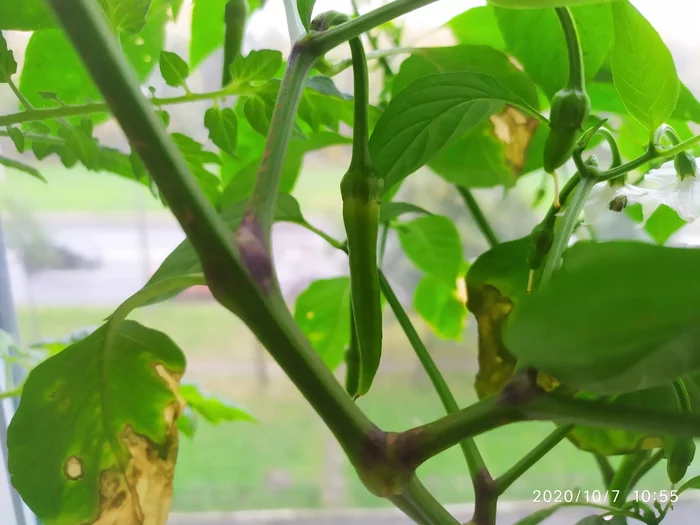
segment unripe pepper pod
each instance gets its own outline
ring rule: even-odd
[[[664,443],[664,450],[667,461],[667,475],[672,484],[676,484],[681,481],[686,474],[688,468],[694,459],[696,448],[694,441],[690,438],[667,438]]]
[[[552,173],[570,159],[574,150],[579,135],[582,130],[590,112],[591,105],[589,97],[585,92],[574,89],[565,88],[554,95],[552,102],[552,108],[550,116],[550,131],[546,140],[544,148],[543,166],[546,172]]]
[[[379,225],[379,213],[384,181],[369,167],[351,167],[341,181],[341,193],[343,201],[343,217],[347,238],[351,283],[352,306],[360,355],[360,371],[357,395],[363,395],[367,393],[377,372],[381,358],[382,340],[382,318],[380,290],[378,277],[377,248]]]
[[[347,392],[354,400],[358,395],[361,362],[360,361],[360,351],[358,342],[353,310],[351,300],[350,311],[350,341],[345,353],[346,375],[346,380],[345,384]]]

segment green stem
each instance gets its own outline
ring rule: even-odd
[[[669,158],[674,157],[678,154],[682,152],[692,148],[696,146],[700,143],[700,135],[698,135],[686,140],[681,142],[675,146],[669,149],[660,150],[658,156],[664,158]]]
[[[414,474],[403,488],[400,496],[394,496],[389,498],[397,507],[403,511],[417,523],[423,525],[459,525],[459,523],[431,494],[418,479]]]
[[[378,431],[347,395],[298,328],[286,307],[266,298],[241,263],[231,242],[230,231],[203,194],[178,151],[170,140],[159,119],[142,95],[136,78],[121,54],[97,4],[91,0],[50,0],[50,4],[98,87],[101,91],[129,140],[135,147],[196,251],[213,295],[224,305],[242,318],[326,423],[357,468],[364,468],[361,450],[369,435]]]
[[[607,488],[609,488],[613,478],[615,474],[615,471],[607,457],[599,453],[594,452],[593,455],[595,459],[603,479],[604,485]]]
[[[256,240],[264,242],[265,247],[269,252],[270,233],[274,218],[274,214],[280,180],[289,142],[295,122],[297,109],[301,100],[306,79],[315,59],[306,52],[295,46],[290,54],[277,98],[257,178],[250,198],[246,215],[239,228],[239,233],[255,223],[253,235],[257,238],[259,230],[264,238]]]
[[[19,101],[24,107],[27,110],[32,110],[33,108],[32,104],[28,100],[19,90],[15,84],[8,75],[7,82],[8,85],[15,95]]]
[[[27,122],[51,120],[100,113],[109,113],[110,109],[106,102],[78,105],[62,106],[54,108],[32,109],[6,115],[0,116],[0,127]],[[170,105],[174,105],[205,100],[219,99],[229,96],[249,94],[256,92],[255,88],[243,88],[239,86],[235,90],[225,89],[202,93],[194,93],[173,97],[149,99],[155,107]]]
[[[608,492],[615,493],[615,499],[612,506],[620,507],[625,503],[631,486],[632,481],[637,473],[644,463],[648,461],[651,453],[647,450],[629,454],[624,456],[614,475],[608,488]]]
[[[586,177],[576,186],[576,190],[572,198],[571,203],[566,206],[564,219],[560,227],[556,230],[554,240],[549,254],[547,258],[540,282],[540,286],[545,286],[554,272],[560,265],[562,255],[567,247],[572,234],[578,221],[578,218],[589,195],[594,185],[598,182],[596,178]]]
[[[646,152],[639,157],[617,167],[602,172],[599,177],[599,181],[607,181],[624,175],[656,159],[659,155],[656,148],[649,148]],[[675,147],[668,151],[673,151],[678,147]],[[700,142],[700,136],[698,136],[698,142]],[[677,152],[684,151],[683,149]],[[687,147],[692,147],[692,145]]]
[[[374,28],[407,13],[435,2],[436,0],[394,0],[394,1],[324,32],[315,33],[302,40],[304,46],[312,49],[315,56],[321,56],[337,46]]]
[[[379,56],[378,60],[383,69],[384,73],[384,78],[389,79],[394,76],[393,70],[386,59],[386,56]],[[369,32],[367,32],[366,35],[368,39],[373,50],[376,51],[379,49],[377,38]],[[360,14],[356,0],[351,0],[353,11],[355,16],[359,18]]]
[[[495,480],[499,496],[502,495],[513,483],[564,439],[574,427],[574,425],[560,425],[547,437],[507,471]]]
[[[585,91],[585,80],[583,58],[579,37],[573,17],[568,7],[557,7],[555,9],[566,39],[568,54],[569,71],[568,88]]]
[[[451,414],[459,410],[457,403],[439,369],[421,339],[406,312],[399,301],[384,274],[380,270],[379,275],[380,286],[385,297],[423,367],[440,399],[446,412]],[[467,438],[459,443],[467,463],[472,480],[476,479],[480,471],[486,468],[484,461],[473,439]]]
[[[464,200],[465,204],[478,228],[486,239],[491,247],[497,246],[500,242],[488,221],[482,211],[478,203],[469,189],[459,185],[455,185],[458,191]]]
[[[15,389],[3,392],[0,392],[0,400],[16,397],[20,396],[22,392],[23,388],[23,384],[19,387],[15,388]]]
[[[382,225],[379,247],[379,261],[378,265],[380,269],[384,261],[388,236],[390,229],[390,224],[387,222]]]
[[[646,474],[660,462],[664,457],[664,450],[660,449],[655,452],[638,470],[633,477],[629,484],[628,489],[628,495],[632,490]]]
[[[654,144],[657,146],[661,146],[662,138],[667,137],[671,142],[672,146],[677,146],[681,141],[680,137],[673,127],[666,124],[662,124],[654,133]]]

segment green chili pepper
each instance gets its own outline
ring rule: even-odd
[[[590,113],[591,103],[585,89],[583,61],[579,39],[575,24],[568,8],[555,8],[560,21],[567,43],[569,62],[569,78],[566,86],[555,94],[552,100],[550,116],[550,131],[546,140],[544,148],[543,166],[546,172],[553,175],[555,182],[555,207],[559,207],[558,198],[558,182],[555,170],[562,166],[571,157],[575,147],[577,139]]]
[[[696,447],[692,438],[665,437],[664,442],[664,454],[667,460],[667,475],[672,484],[677,484],[685,475],[695,456]],[[679,407],[681,413],[690,413],[692,409],[688,392],[683,381],[678,378],[673,384]]]
[[[222,84],[223,88],[231,82],[231,74],[230,69],[236,58],[240,55],[245,29],[246,20],[248,15],[248,4],[247,0],[229,0],[225,7],[225,27],[224,50]]]
[[[360,371],[360,351],[357,337],[356,326],[351,300],[350,311],[350,341],[345,353],[346,373],[346,390],[352,398],[356,398],[358,394]]]
[[[360,38],[349,40],[353,65],[354,87],[354,116],[352,156],[350,166],[341,181],[340,187],[343,203],[343,217],[347,238],[350,272],[352,306],[360,355],[360,370],[357,395],[363,395],[368,392],[380,364],[382,344],[382,322],[381,299],[378,275],[377,246],[379,231],[379,214],[384,182],[373,169],[368,148],[369,132],[368,126],[369,84],[366,57]],[[334,25],[347,21],[349,16],[331,10],[318,16],[310,23],[313,30],[324,31]]]

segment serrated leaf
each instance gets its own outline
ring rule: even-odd
[[[83,118],[76,126],[64,125],[58,130],[58,135],[65,140],[65,145],[85,167],[91,170],[96,170],[98,167],[97,160],[99,147],[96,140],[93,136],[93,122],[88,118]]]
[[[248,411],[228,401],[223,400],[215,396],[205,394],[195,385],[188,384],[180,387],[179,392],[188,407],[201,416],[208,422],[215,425],[225,422],[239,421],[256,422],[256,418],[251,415]]]
[[[297,0],[297,7],[300,18],[303,25],[307,32],[310,30],[310,24],[312,17],[313,10],[316,0]]]
[[[268,133],[274,108],[275,98],[270,94],[264,92],[259,95],[253,96],[247,99],[244,105],[244,113],[252,128],[261,135],[266,137]]]
[[[146,18],[152,0],[98,0],[106,15],[112,29],[116,34],[123,32],[131,34],[135,34],[140,32],[146,24]]]
[[[209,139],[224,152],[235,156],[238,134],[238,120],[234,110],[230,108],[219,109],[218,107],[212,107],[206,111],[204,118],[204,124],[209,132]]]
[[[1,32],[0,35],[0,84],[7,83],[11,80],[11,76],[17,72],[17,64],[12,51],[8,48],[7,43]]]
[[[385,191],[430,161],[442,148],[458,139],[482,122],[506,103],[518,106],[537,116],[536,111],[514,93],[489,76],[470,73],[447,73],[427,76],[416,81],[393,98],[377,123],[370,141],[370,150],[376,169],[385,180]]]
[[[615,33],[615,41],[612,52],[612,71],[615,87],[627,110],[652,133],[659,126],[666,121],[675,108],[679,94],[680,86],[673,57],[657,32],[632,4],[626,1],[612,4]]]
[[[31,509],[43,522],[58,525],[104,521],[119,523],[132,523],[143,520],[150,523],[164,523],[169,509],[177,447],[176,419],[183,407],[177,392],[179,379],[184,372],[185,359],[180,349],[164,334],[128,320],[120,325],[113,338],[107,339],[108,325],[102,327],[86,338],[43,362],[31,371],[24,386],[21,403],[8,429],[8,465],[15,487]],[[49,447],[45,436],[52,436]]]
[[[194,174],[203,190],[209,199],[214,202],[218,199],[220,182],[218,177],[206,168],[207,165],[221,165],[222,162],[219,156],[212,152],[204,150],[202,144],[187,136],[179,133],[174,133],[170,135],[175,144],[182,154],[191,172]]]
[[[161,50],[159,62],[160,71],[166,84],[173,87],[186,87],[186,80],[190,73],[189,67],[185,61],[175,53]]]
[[[25,136],[21,130],[10,125],[7,129],[10,138],[15,146],[16,150],[20,153],[23,153],[25,149]]]
[[[331,279],[326,279],[315,281],[297,298],[294,315],[296,321],[328,368],[334,370],[343,362],[345,349],[350,337],[350,280],[347,276]]]
[[[700,259],[700,250],[662,247],[632,242],[610,242],[606,243],[578,243],[565,252],[563,267],[555,273],[548,285],[523,299],[510,316],[505,333],[506,346],[526,366],[532,366],[575,388],[579,388],[600,395],[628,392],[658,386],[700,369],[700,325],[696,322],[700,315],[697,299],[700,294],[700,283],[694,278]]]
[[[564,86],[568,77],[569,66],[564,35],[559,21],[554,10],[547,8],[518,10],[496,7],[495,12],[501,32],[510,52],[518,61],[531,78],[543,89],[549,99]],[[584,62],[584,70],[587,77],[592,77],[600,68],[610,51],[613,39],[613,25],[609,4],[604,4],[576,7],[571,10],[581,40]]]
[[[283,64],[283,60],[281,52],[272,50],[256,50],[251,52],[246,56],[239,55],[231,66],[231,72],[232,84],[239,86],[251,83],[263,83],[273,78]]]
[[[448,287],[440,280],[427,274],[418,284],[414,293],[414,309],[428,324],[439,337],[445,339],[460,340],[465,327],[467,311],[465,305],[459,297],[455,287]]]
[[[462,247],[459,234],[451,220],[443,216],[432,215],[418,218],[408,222],[399,223],[395,226],[402,249],[413,263],[425,273],[438,279],[449,287],[453,287],[459,275],[462,264]]]
[[[46,182],[45,178],[42,176],[36,168],[15,160],[0,156],[0,166],[2,166],[24,172],[42,181],[42,182]]]
[[[168,20],[168,11],[170,4],[170,0],[152,0],[150,8],[146,17],[146,23],[137,34],[121,33],[120,40],[123,52],[137,73],[140,80],[146,80],[157,65],[157,60],[165,43],[166,27]]]
[[[433,215],[432,213],[416,205],[410,203],[390,201],[382,204],[380,208],[380,215],[379,222],[382,223],[389,222],[405,214],[414,213],[412,214],[429,215]]]

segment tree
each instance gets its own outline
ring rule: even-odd
[[[605,481],[598,495],[565,490],[554,505],[522,522],[539,523],[563,505],[591,505],[598,514],[580,523],[603,523],[603,516],[660,524],[682,492],[699,485],[696,477],[677,488],[694,456],[693,437],[699,437],[698,386],[699,250],[663,247],[670,234],[699,215],[694,150],[700,142],[686,124],[700,121],[700,104],[678,78],[672,56],[652,25],[626,0],[492,0],[488,6],[468,10],[448,23],[461,44],[443,48],[364,50],[363,35],[375,46],[377,27],[401,44],[394,19],[434,0],[396,0],[358,17],[330,11],[312,18],[313,0],[286,3],[292,46],[281,80],[282,55],[268,49],[239,54],[250,1],[196,2],[189,63],[162,48],[163,25],[180,10],[175,0],[49,0],[50,10],[35,0],[3,6],[0,29],[33,30],[18,88],[15,84],[16,63],[3,38],[0,48],[0,78],[16,93],[23,110],[0,118],[19,153],[29,146],[39,160],[56,153],[65,165],[112,172],[154,187],[188,235],[143,289],[124,302],[102,326],[32,369],[7,436],[13,485],[45,524],[166,522],[177,452],[178,422],[185,406],[202,411],[202,395],[178,384],[186,365],[182,351],[164,334],[126,319],[133,309],[170,298],[190,286],[206,284],[220,304],[246,323],[335,435],[369,492],[390,500],[418,524],[458,523],[416,478],[418,465],[459,443],[473,482],[476,501],[473,525],[495,524],[499,499],[514,481],[566,437],[596,457]],[[491,247],[471,264],[466,275],[467,307],[476,316],[480,331],[477,403],[460,409],[378,264],[382,229],[396,228],[404,252],[426,276],[415,289],[415,306],[441,336],[450,337],[467,315],[456,284],[464,278],[461,241],[450,219],[392,199],[401,181],[426,165],[454,185]],[[381,358],[382,294],[399,321],[446,409],[446,417],[397,434],[378,429],[352,401],[371,389]],[[281,297],[270,253],[270,230],[274,221],[292,221],[312,230],[349,256],[350,279],[314,282],[303,295],[293,316]],[[352,161],[340,186],[347,241],[336,240],[307,223],[290,192],[306,151],[352,142]],[[513,185],[518,175],[543,169],[553,177],[556,197],[540,224],[525,238],[500,242],[469,188]],[[503,475],[493,478],[472,438],[488,430],[524,420],[553,421],[553,433]],[[568,248],[583,219],[590,224],[601,211],[636,217],[655,242],[579,242]],[[218,154],[182,134],[168,134],[165,107],[197,100],[213,101],[202,118]],[[187,84],[190,68],[219,46],[224,46],[223,87],[213,93],[194,93]],[[107,113],[116,119],[133,148],[130,155],[99,145],[92,129]],[[154,66],[156,54],[164,82],[183,91],[178,97],[145,99],[138,84]],[[641,478],[664,457],[672,489],[652,493],[634,489]],[[305,312],[326,312],[328,297],[348,297],[345,330]],[[368,63],[380,63],[385,77],[379,107],[369,105]],[[354,96],[340,94],[331,77],[349,66],[354,70]],[[330,65],[324,54],[349,41],[352,60]],[[616,431],[624,437],[603,448],[591,435]],[[611,162],[606,169],[588,150],[603,142]],[[557,171],[572,161],[577,171],[559,190]],[[344,359],[348,367],[345,389],[330,372]],[[410,56],[396,73],[389,57],[408,52]],[[3,162],[38,176],[35,168],[6,158]],[[214,163],[229,171],[223,180],[206,168]],[[352,125],[352,139],[340,133],[339,123]],[[615,470],[605,456],[625,455]]]

